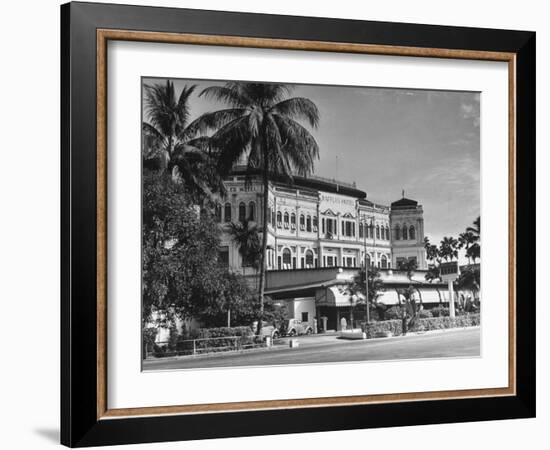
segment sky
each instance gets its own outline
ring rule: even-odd
[[[417,90],[317,85],[293,85],[292,96],[309,98],[318,106],[321,120],[317,129],[309,129],[319,145],[320,156],[313,171],[317,175],[357,183],[357,187],[366,192],[369,200],[387,205],[401,197],[404,189],[405,197],[417,200],[424,208],[424,232],[434,244],[444,236],[457,236],[480,215],[480,94],[475,92]],[[207,86],[224,84],[219,81],[173,79],[177,96],[184,85],[196,84],[197,88],[190,101],[192,120],[204,113],[226,107],[218,102],[197,97],[199,92]],[[143,84],[162,83],[165,79],[144,79]]]

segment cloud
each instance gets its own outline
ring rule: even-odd
[[[460,111],[463,119],[472,120],[473,125],[478,128],[480,124],[480,116],[479,99],[479,95],[473,96],[473,102],[469,102],[463,101],[460,105]]]

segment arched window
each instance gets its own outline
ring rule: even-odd
[[[305,217],[302,213],[299,218],[300,224],[300,230],[304,231],[305,229]]]
[[[361,264],[364,268],[365,266],[365,255],[363,252],[363,258],[360,259],[362,259]],[[370,256],[367,252],[367,265],[370,266]]]
[[[378,225],[376,225],[376,238],[379,239],[380,239],[380,226]]]
[[[386,226],[386,239],[389,240],[390,240],[390,233],[389,226]]]
[[[306,251],[305,259],[306,267],[309,268],[313,268],[314,262],[314,258],[313,251],[309,250]]]
[[[290,249],[286,248],[283,251],[283,259],[282,257],[283,267],[285,269],[289,269],[291,264],[291,253]]]
[[[415,229],[414,226],[411,225],[409,229],[409,239],[413,240],[416,239],[415,233]]]
[[[282,227],[282,215],[281,211],[278,211],[276,215],[277,219],[276,218],[277,223],[277,227],[280,228]]]
[[[315,216],[313,218],[313,230],[314,232],[318,231],[318,218],[319,217]]]
[[[387,257],[384,255],[382,255],[381,260],[381,268],[385,269],[386,268],[388,267],[387,261]]]
[[[284,224],[284,228],[287,229],[289,228],[289,213],[287,212],[284,213],[284,218],[283,220]]]
[[[395,227],[395,238],[396,240],[400,240],[401,239],[400,228],[399,224],[398,223]]]
[[[224,218],[225,222],[231,222],[232,220],[232,210],[231,205],[230,203],[226,203],[224,207]]]
[[[359,224],[359,238],[364,238],[363,231],[363,224],[361,221]]]
[[[309,232],[313,231],[312,230],[312,225],[311,216],[309,215],[307,216],[306,225],[306,230]]]
[[[244,222],[246,218],[246,207],[245,203],[241,202],[239,205],[239,220],[240,222]]]
[[[268,218],[267,216],[268,223],[272,223],[273,222],[272,217],[272,210],[270,205],[268,208]]]
[[[256,219],[255,204],[254,202],[250,202],[249,205],[249,220],[251,221],[255,221]]]
[[[296,214],[293,212],[290,217],[291,224],[291,228],[294,229],[295,229],[296,225]]]
[[[402,229],[402,236],[403,240],[408,240],[408,232],[407,227],[405,224]]]

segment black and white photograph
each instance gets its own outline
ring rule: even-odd
[[[142,370],[153,370],[399,360],[480,356],[481,297],[480,176],[480,92],[371,87],[267,83],[263,82],[142,77]]]

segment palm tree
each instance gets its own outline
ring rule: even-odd
[[[473,296],[477,301],[480,288],[480,273],[479,268],[469,267],[462,272],[456,281],[457,288],[461,290],[470,290]]]
[[[266,267],[269,179],[281,177],[291,182],[294,174],[306,176],[312,172],[319,153],[318,145],[312,135],[299,121],[305,122],[313,128],[318,127],[319,115],[317,107],[310,99],[299,97],[289,98],[292,88],[283,84],[252,83],[244,82],[229,82],[222,86],[215,86],[204,89],[199,95],[225,103],[228,108],[204,114],[191,125],[204,134],[210,130],[215,131],[210,140],[211,147],[219,152],[218,169],[221,174],[229,173],[237,162],[246,159],[248,183],[254,173],[261,173],[263,185],[263,208],[262,239],[259,286],[259,299],[260,307],[258,324],[262,320],[264,309],[264,296]]]
[[[471,258],[474,258],[474,264],[475,262],[475,251],[473,251],[473,247],[476,246],[479,248],[479,244],[477,244],[478,237],[474,235],[471,231],[465,231],[459,235],[458,242],[458,248],[460,249],[465,248],[465,253],[469,263]]]
[[[259,269],[260,263],[260,257],[261,247],[258,229],[256,225],[246,220],[243,222],[231,223],[229,231],[238,248],[238,250],[243,262],[243,273],[245,266],[250,266],[257,270]]]
[[[443,237],[440,244],[439,252],[442,258],[446,261],[450,260],[451,262],[454,258],[458,258],[458,242],[455,238],[451,237]]]
[[[354,296],[358,298],[364,297],[357,302],[365,305],[365,310],[371,306],[375,307],[382,321],[387,308],[385,304],[377,302],[378,298],[385,289],[384,284],[380,276],[380,271],[376,266],[368,269],[367,278],[367,284],[365,282],[365,270],[361,269],[355,276],[349,287],[348,292],[350,298]],[[368,284],[368,296],[367,293],[367,286]],[[365,312],[365,317],[367,317],[366,310]]]
[[[428,269],[427,273],[425,275],[425,280],[431,283],[437,280],[441,281],[441,274],[439,266],[431,265]],[[442,303],[442,299],[440,290],[436,286],[436,291],[438,294],[439,299],[439,303]]]
[[[196,137],[196,130],[188,124],[190,114],[189,99],[195,90],[197,85],[185,86],[177,97],[173,81],[167,80],[165,84],[145,85],[146,121],[142,122],[144,167],[155,168],[170,171],[175,182],[183,182],[193,195],[200,197],[212,197],[212,189],[224,193],[221,180],[212,169],[212,157],[207,153],[208,143],[208,137]]]
[[[467,227],[466,230],[467,232],[471,232],[472,233],[479,238],[480,238],[481,233],[480,216],[478,216],[474,221],[472,226]]]
[[[475,265],[476,259],[480,257],[480,248],[481,232],[480,215],[473,223],[473,226],[466,227],[466,233],[469,233],[472,237],[472,241],[471,245],[467,248],[467,252],[466,254],[469,259],[472,258]]]
[[[400,261],[399,266],[398,264],[398,269],[406,272],[406,275],[409,280],[409,289],[412,289],[413,280],[415,282],[412,278],[418,266],[415,259],[407,259],[409,260]],[[420,289],[416,286],[413,287],[418,292],[420,304],[423,305],[423,300],[422,295]]]

